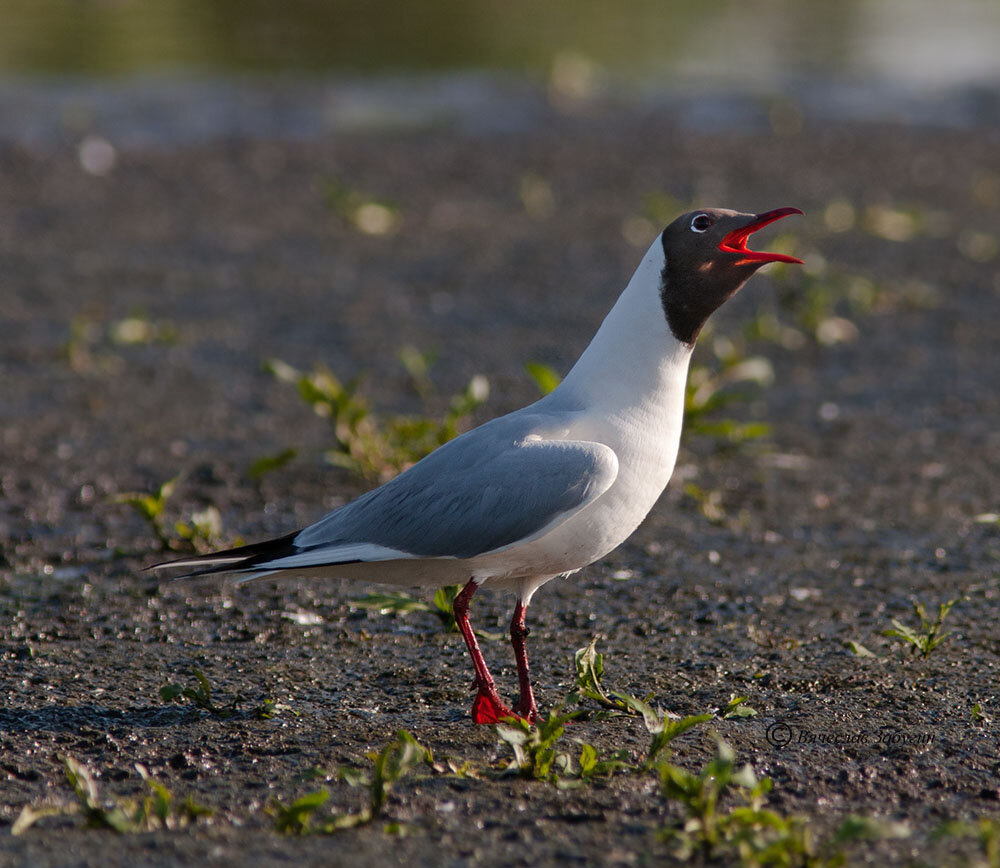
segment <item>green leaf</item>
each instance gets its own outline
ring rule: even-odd
[[[728,703],[724,708],[720,709],[718,716],[723,719],[750,717],[758,715],[756,709],[746,705],[747,697],[737,697],[733,693]]]
[[[641,716],[648,731],[652,734],[663,732],[664,721],[664,717],[641,700],[626,694],[612,691],[611,695],[620,699],[623,703]]]
[[[171,702],[179,697],[183,694],[184,688],[180,685],[175,683],[173,684],[168,684],[160,688],[159,695],[164,702]]]
[[[859,657],[879,659],[875,654],[863,645],[849,639],[845,644],[854,655]]]
[[[538,388],[542,395],[547,395],[556,389],[561,384],[561,378],[557,372],[552,368],[542,363],[530,361],[524,365],[526,371]]]
[[[389,593],[372,593],[356,599],[349,601],[349,605],[361,608],[375,609],[382,615],[390,614],[403,615],[415,611],[429,611],[430,607],[425,603],[415,599],[404,593],[387,592]]]
[[[386,747],[375,757],[372,782],[372,797],[371,812],[372,816],[378,816],[382,813],[388,793],[394,783],[403,777],[417,764],[432,761],[432,757],[429,751],[417,742],[409,732],[401,729],[397,733],[396,741]]]
[[[602,685],[601,680],[604,673],[604,656],[596,651],[597,636],[591,640],[588,646],[577,650],[574,655],[574,662],[576,673],[576,691],[582,696],[595,701],[606,707],[617,710],[628,708],[623,702],[614,700],[607,694]]]
[[[900,839],[910,837],[911,830],[906,822],[893,821],[878,817],[866,817],[855,815],[851,815],[844,819],[833,836],[833,843],[842,844],[860,840]]]
[[[36,808],[30,805],[25,805],[20,812],[17,818],[11,828],[10,835],[17,836],[23,834],[37,822],[49,816],[59,816],[65,813],[64,809],[59,807],[46,807]]]
[[[255,460],[249,465],[247,473],[250,478],[256,480],[260,479],[265,475],[284,466],[297,456],[298,450],[290,447],[272,455],[267,456],[263,456]]]
[[[275,802],[275,828],[277,832],[287,835],[303,835],[309,831],[312,815],[327,802],[330,796],[329,791],[322,789],[306,795],[296,800],[288,807],[279,802]]]

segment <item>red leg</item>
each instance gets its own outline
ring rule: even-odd
[[[474,580],[470,580],[454,600],[453,607],[457,625],[462,634],[470,653],[476,674],[477,697],[474,702],[472,713],[473,722],[477,724],[496,724],[501,718],[517,716],[500,701],[493,679],[483,658],[478,642],[469,622],[468,611],[471,599],[478,587]]]
[[[510,626],[511,643],[514,651],[518,674],[520,696],[516,711],[530,722],[535,722],[538,717],[538,711],[532,688],[528,663],[525,640],[530,632],[525,623],[526,615],[526,606],[518,601]]]

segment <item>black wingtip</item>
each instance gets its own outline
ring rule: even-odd
[[[295,554],[298,550],[293,541],[300,531],[296,531],[281,537],[202,555],[175,559],[154,564],[143,569],[149,571],[204,564],[204,568],[173,577],[175,579],[183,579],[212,574],[251,569],[258,564],[275,559]]]

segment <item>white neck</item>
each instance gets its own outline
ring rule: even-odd
[[[584,407],[599,407],[605,413],[625,412],[643,405],[674,415],[683,412],[683,394],[692,347],[676,339],[669,329],[660,298],[660,288],[664,257],[658,238],[646,254],[625,289],[584,352],[553,395]]]

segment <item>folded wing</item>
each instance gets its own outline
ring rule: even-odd
[[[506,426],[489,423],[443,446],[396,478],[298,532],[276,540],[158,566],[205,566],[201,572],[240,571],[269,572],[348,563],[415,558],[469,558],[540,537],[598,498],[611,486],[618,473],[618,458],[610,447],[598,442],[519,437]]]

